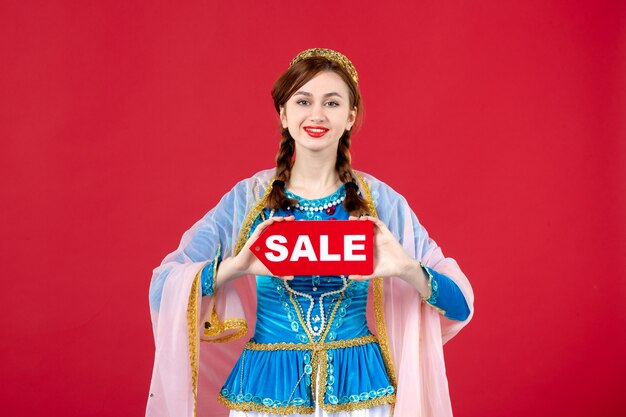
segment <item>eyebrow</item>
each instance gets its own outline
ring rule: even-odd
[[[339,93],[335,92],[331,92],[323,95],[324,98],[334,96],[336,96],[340,98],[343,98]],[[299,91],[293,94],[296,95],[301,95],[309,97],[313,96],[312,95],[311,93],[304,91]]]

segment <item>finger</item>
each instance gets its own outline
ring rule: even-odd
[[[275,222],[275,221],[279,221],[280,217],[271,217],[260,223],[257,227],[257,228],[261,227],[265,227]]]
[[[364,281],[373,279],[377,277],[378,276],[373,274],[371,275],[349,275],[348,278],[351,279],[358,281]]]
[[[285,219],[283,220],[287,221],[291,221],[295,220],[295,216],[293,215],[291,215],[283,218]]]
[[[355,216],[350,215],[348,219],[349,220],[358,220],[359,218]]]
[[[274,223],[276,218],[272,217],[264,221],[257,226],[246,242],[247,243],[243,246],[245,247],[249,247],[252,243],[256,241],[261,234],[271,225]]]
[[[293,217],[294,216],[285,217],[279,216],[275,216],[267,219],[261,223],[259,224],[255,230],[265,230],[267,227],[276,222],[281,222],[287,220],[289,220],[289,217]]]
[[[275,218],[270,218],[259,224],[256,228],[251,236],[257,237],[268,227],[275,222]]]
[[[372,222],[378,229],[385,230],[386,228],[386,226],[384,222],[383,222],[378,218],[370,216],[364,216],[359,219],[363,220],[367,220]]]
[[[361,220],[367,221],[371,221],[376,224],[377,224],[381,221],[378,218],[367,215],[365,216],[361,216],[360,219]]]
[[[280,276],[279,278],[284,281],[289,281],[294,279],[294,276],[292,275],[288,275],[290,276]]]

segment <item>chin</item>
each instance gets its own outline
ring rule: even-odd
[[[296,140],[296,145],[309,150],[314,151],[322,151],[331,148],[335,150],[337,149],[339,140],[330,139],[324,138],[313,138],[307,137],[299,143]]]

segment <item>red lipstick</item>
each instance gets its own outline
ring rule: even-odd
[[[307,133],[310,136],[314,138],[318,138],[323,136],[329,129],[322,126],[305,126],[304,129]]]

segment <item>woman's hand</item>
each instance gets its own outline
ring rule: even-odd
[[[272,274],[267,268],[253,253],[249,248],[269,226],[275,222],[290,221],[294,221],[294,216],[282,217],[276,216],[268,219],[258,225],[240,252],[236,256],[225,259],[220,264],[217,271],[216,283],[216,287],[226,282],[244,275],[261,275],[272,276]],[[293,279],[293,276],[283,276],[278,278],[288,280]]]
[[[412,285],[423,295],[430,291],[425,275],[417,262],[408,255],[398,241],[380,219],[369,216],[364,216],[358,217],[350,216],[349,220],[356,221],[372,221],[374,224],[374,270],[373,274],[368,276],[358,275],[349,275],[349,278],[355,280],[367,280],[379,277],[399,277]]]

